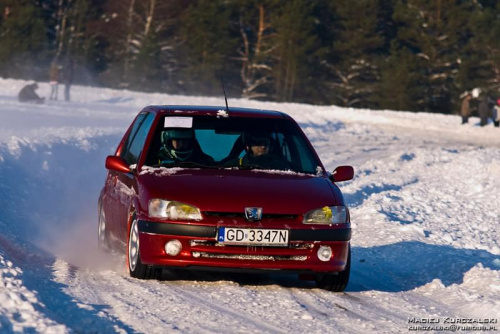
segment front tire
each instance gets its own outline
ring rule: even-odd
[[[106,220],[104,211],[102,207],[102,205],[99,209],[98,228],[98,249],[103,252],[107,253],[111,252],[111,249],[107,234],[106,225]]]
[[[144,264],[141,262],[140,251],[139,236],[138,225],[138,221],[134,213],[132,217],[132,221],[129,232],[128,236],[127,255],[127,262],[129,270],[130,276],[135,278],[142,279],[158,278],[159,269],[156,269]]]
[[[317,274],[315,278],[316,284],[319,288],[335,292],[343,292],[346,288],[348,284],[350,275],[351,253],[350,245],[349,245],[347,262],[344,270],[335,275],[331,274]]]

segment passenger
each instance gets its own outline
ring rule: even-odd
[[[44,98],[42,98],[34,91],[39,88],[38,87],[37,83],[33,83],[27,85],[22,88],[18,95],[18,98],[19,102],[30,102],[40,104],[44,102]]]
[[[214,165],[214,159],[207,154],[203,153],[195,137],[194,129],[174,128],[176,129],[168,129],[161,132],[161,140],[162,146],[159,152],[159,164],[167,164],[179,162],[191,162],[203,165]]]
[[[231,160],[225,165],[231,167],[247,166],[251,167],[254,166],[269,169],[286,170],[290,169],[290,164],[282,157],[271,152],[271,149],[273,142],[272,136],[268,133],[258,131],[254,132],[250,132],[243,134],[243,142],[246,153],[243,157]]]

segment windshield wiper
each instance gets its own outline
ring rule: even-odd
[[[292,168],[286,169],[279,168],[265,167],[259,165],[253,164],[248,165],[236,166],[232,168],[237,168],[240,170],[264,170],[275,171],[290,172],[306,174],[315,174],[309,171],[305,171],[293,169]]]
[[[253,164],[249,164],[245,165],[235,166],[237,168],[241,170],[250,170],[259,169],[263,170],[270,169],[272,168],[266,168],[259,165]]]

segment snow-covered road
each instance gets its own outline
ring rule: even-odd
[[[0,236],[0,333],[169,333],[173,332],[198,333],[391,333],[408,331],[420,321],[440,321],[436,326],[481,326],[500,332],[500,129],[490,125],[481,129],[476,118],[463,127],[458,116],[350,109],[229,99],[229,105],[279,110],[288,113],[300,123],[329,171],[338,165],[349,164],[355,166],[355,179],[340,185],[350,207],[353,225],[351,281],[345,293],[333,293],[317,289],[314,284],[289,275],[253,275],[193,272],[166,273],[159,281],[141,281],[128,277],[122,254],[103,255],[96,250],[97,198],[105,178],[104,158],[113,152],[124,131],[139,110],[147,104],[222,104],[224,99],[151,94],[76,86],[72,90],[73,102],[51,101],[45,105],[19,104],[15,97],[24,81],[0,79]],[[456,324],[456,318],[468,318],[484,323]],[[41,82],[39,93],[48,97],[49,85]]]

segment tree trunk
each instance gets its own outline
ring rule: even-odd
[[[135,0],[130,0],[130,3],[128,11],[127,24],[126,29],[127,27],[127,34],[125,48],[124,61],[123,80],[126,84],[128,78],[130,67],[130,56],[132,37],[132,24],[134,12]]]
[[[149,5],[149,11],[147,15],[145,28],[144,35],[145,36],[147,36],[149,34],[154,15],[155,10],[156,0],[150,0]]]
[[[64,42],[66,26],[67,18],[67,12],[66,7],[64,4],[64,0],[59,0],[58,7],[57,17],[58,23],[56,27],[56,32],[57,50],[56,54],[55,59],[58,59],[62,53],[62,52],[64,48]]]
[[[242,67],[240,73],[244,86],[242,93],[242,96],[249,99],[262,97],[266,97],[267,93],[259,93],[254,91],[259,87],[268,83],[268,74],[263,72],[269,72],[270,68],[267,64],[259,63],[263,60],[261,58],[263,38],[264,31],[269,27],[265,22],[265,12],[264,7],[261,3],[259,6],[259,23],[257,37],[255,44],[254,53],[252,57],[250,43],[242,22],[240,22],[240,33],[243,39],[244,49],[242,53]]]

